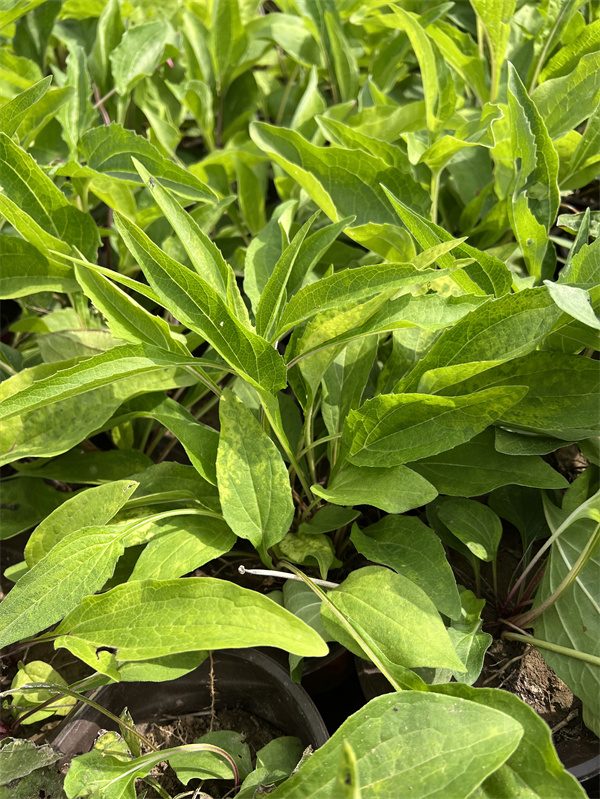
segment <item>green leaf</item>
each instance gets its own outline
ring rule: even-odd
[[[232,779],[232,769],[230,763],[210,750],[196,752],[192,756],[188,753],[180,755],[174,754],[169,760],[169,764],[174,770],[179,780],[186,786],[191,779]],[[240,779],[245,779],[252,769],[250,748],[244,741],[245,736],[240,733],[227,730],[220,730],[207,733],[198,738],[193,742],[199,744],[204,743],[219,747],[230,754],[235,760]]]
[[[486,505],[473,500],[460,498],[452,499],[444,499],[437,511],[438,517],[455,536],[478,558],[487,562],[496,560],[498,547],[502,534],[502,524],[500,519],[494,511]]]
[[[355,751],[362,799],[396,795],[399,785],[404,786],[411,799],[440,798],[466,799],[487,777],[495,772],[515,751],[523,735],[523,726],[508,715],[495,709],[457,698],[417,691],[406,690],[399,693],[377,697],[347,719],[329,741],[304,763],[296,773],[273,793],[274,799],[330,799],[338,776],[331,764],[338,763],[345,742]]]
[[[490,634],[481,632],[482,623],[481,612],[486,604],[485,600],[479,600],[470,590],[464,590],[460,592],[461,610],[459,620],[452,620],[448,633],[458,655],[467,668],[465,673],[453,672],[454,679],[459,682],[471,685],[476,681],[482,670],[485,654],[493,640]]]
[[[103,274],[76,264],[75,273],[78,282],[86,295],[91,299],[93,304],[105,317],[113,335],[126,341],[153,345],[163,350],[181,354],[189,354],[185,346],[171,335],[170,327],[164,319],[149,312],[122,289],[115,285]]]
[[[287,295],[287,286],[298,254],[308,232],[319,214],[318,211],[305,223],[295,236],[291,243],[283,251],[281,256],[275,265],[262,292],[256,311],[256,328],[258,333],[269,340],[280,319]]]
[[[88,526],[101,526],[109,522],[130,498],[138,484],[132,480],[122,480],[79,492],[67,500],[43,519],[31,535],[26,545],[24,554],[28,566],[32,567],[46,556],[55,545],[67,535]]]
[[[578,63],[583,56],[597,50],[600,31],[600,20],[596,20],[583,28],[576,37],[569,40],[568,44],[559,48],[546,64],[539,74],[539,82],[542,83],[547,80],[565,76],[569,74],[577,67]]]
[[[0,109],[0,131],[12,138],[13,134],[17,131],[24,119],[28,116],[31,111],[33,106],[45,95],[49,88],[53,78],[49,76],[39,81],[4,104]]]
[[[236,542],[236,536],[222,520],[206,517],[187,516],[161,522],[161,532],[154,536],[145,548],[137,560],[128,581],[133,581],[149,579],[174,579],[194,570],[230,551]]]
[[[546,81],[537,87],[531,96],[548,130],[550,137],[555,140],[567,134],[591,115],[600,98],[600,89],[598,85],[598,73],[600,69],[600,50],[583,56],[572,71],[567,75]]]
[[[285,369],[283,360],[276,350],[261,337],[246,328],[233,314],[220,295],[199,275],[180,264],[162,251],[135,225],[121,215],[116,213],[115,222],[129,249],[139,262],[150,283],[163,302],[176,317],[208,341],[236,372],[255,386],[272,393],[286,386]]]
[[[103,175],[135,185],[141,185],[142,181],[132,161],[132,155],[153,175],[160,178],[166,188],[189,200],[214,203],[216,199],[215,193],[204,183],[189,171],[164,157],[147,139],[123,128],[120,124],[112,123],[111,125],[94,127],[85,133],[81,138],[79,146],[89,168]]]
[[[340,308],[345,304],[355,301],[367,299],[375,295],[380,296],[386,291],[397,290],[408,285],[422,285],[449,273],[445,270],[427,269],[408,264],[384,263],[346,269],[324,278],[301,289],[288,301],[273,339],[278,339],[295,326],[319,313]]]
[[[418,60],[423,84],[428,130],[434,139],[439,135],[445,123],[454,112],[457,99],[451,73],[435,43],[429,36],[415,15],[396,5],[391,5],[394,16],[391,21],[394,25],[405,31]]]
[[[2,18],[0,25],[0,29],[7,27],[45,2],[47,0],[16,0],[16,3],[14,0],[5,4],[3,9]]]
[[[202,230],[191,215],[185,211],[151,175],[137,159],[132,158],[134,165],[145,184],[150,188],[153,197],[172,226],[185,249],[196,272],[214,288],[224,299],[227,295],[228,276],[230,271],[221,253],[217,247]]]
[[[53,699],[44,709],[27,716],[21,723],[30,724],[45,720],[53,715],[64,716],[68,714],[78,702],[75,698],[66,696],[55,698],[56,695],[47,691],[41,690],[37,692],[12,692],[12,705],[19,706],[18,710],[13,711],[17,718],[22,717],[38,705]],[[43,661],[29,661],[26,665],[20,661],[18,671],[11,683],[11,690],[29,684],[49,682],[67,687],[67,683],[63,678],[50,664]]]
[[[304,656],[320,656],[327,654],[328,648],[319,635],[275,602],[255,591],[242,588],[231,582],[210,578],[188,578],[181,580],[148,580],[121,585],[101,595],[87,598],[61,622],[55,633],[59,635],[55,646],[69,648],[72,640],[90,647],[116,647],[119,661],[137,661],[182,652],[226,648],[242,648],[250,646],[272,646]],[[131,628],[131,618],[137,618],[135,630]]]
[[[544,286],[521,291],[486,303],[473,310],[440,336],[427,354],[418,361],[414,369],[396,386],[395,390],[440,391],[447,379],[449,385],[454,373],[447,368],[446,377],[437,380],[435,371],[427,376],[427,371],[462,365],[466,369],[471,363],[476,373],[491,368],[499,362],[514,359],[533,351],[553,329],[562,315]],[[455,374],[462,373],[460,368]]]
[[[514,752],[469,795],[470,799],[496,799],[500,796],[526,796],[532,799],[554,799],[559,796],[565,799],[585,799],[585,792],[579,782],[564,768],[557,755],[553,742],[550,728],[534,710],[512,693],[503,690],[471,687],[460,683],[433,686],[436,693],[457,699],[461,698],[468,703],[476,703],[479,707],[500,712],[521,726],[524,732]]]
[[[395,466],[445,451],[468,441],[501,416],[524,396],[526,389],[518,386],[492,389],[454,398],[420,394],[379,395],[363,404],[359,410],[351,411],[346,421],[342,440],[350,446],[348,456],[352,463],[361,466]]]
[[[328,592],[328,597],[335,607],[385,659],[392,667],[445,667],[464,671],[464,666],[457,657],[442,621],[432,601],[424,591],[408,578],[383,567],[371,566],[356,570],[349,575],[339,587]],[[327,631],[354,653],[366,657],[361,649],[350,636],[327,604],[321,606],[321,617]]]
[[[110,55],[118,46],[125,31],[120,12],[120,6],[118,0],[108,0],[99,17],[96,29],[96,38],[88,62],[88,66],[91,74],[102,95],[106,94],[110,87],[111,70]]]
[[[124,551],[122,542],[123,528],[88,527],[70,534],[61,539],[45,557],[31,568],[18,582],[9,593],[0,607],[0,619],[3,628],[0,640],[4,646],[35,634],[58,621],[79,604],[84,597],[100,589],[112,574],[117,560]]]
[[[543,116],[539,112],[535,104],[529,97],[514,66],[509,63],[508,92],[508,103],[511,117],[512,145],[514,156],[520,159],[516,188],[517,192],[526,191],[529,206],[537,221],[549,231],[555,222],[560,202],[558,183],[559,158],[546,128]]]
[[[326,505],[318,510],[311,518],[309,522],[304,522],[299,525],[299,531],[305,533],[316,535],[324,533],[331,532],[346,526],[356,519],[360,514],[360,512],[349,508],[337,507]]]
[[[359,70],[356,58],[340,24],[336,15],[326,11],[324,17],[333,59],[333,65],[342,103],[355,100],[359,86]]]
[[[587,358],[555,352],[537,351],[508,363],[498,365],[449,389],[443,389],[454,395],[479,390],[484,387],[520,386],[528,392],[511,407],[501,413],[499,420],[503,425],[513,429],[525,429],[541,435],[552,436],[564,440],[574,441],[597,435],[598,425],[597,402],[600,374],[595,362]]]
[[[125,32],[118,46],[110,52],[109,57],[112,64],[112,73],[117,91],[122,98],[144,77],[153,75],[156,68],[171,55],[177,55],[176,43],[177,39],[175,32],[167,20],[156,20],[129,27]]]
[[[453,280],[467,292],[472,293],[493,295],[500,297],[509,293],[512,285],[512,276],[506,266],[497,258],[462,242],[456,242],[456,253],[465,257],[474,259],[475,263],[467,265],[464,269],[453,273]],[[381,184],[390,202],[404,224],[423,248],[433,247],[442,242],[451,242],[456,240],[441,227],[426,219],[415,211],[414,207],[405,204],[387,188],[387,184]],[[454,261],[451,254],[440,254],[439,265],[443,268],[449,268]]]
[[[57,116],[62,126],[62,137],[68,146],[71,159],[77,159],[78,143],[82,135],[93,124],[98,112],[93,110],[90,98],[91,92],[90,79],[87,69],[87,58],[83,47],[74,44],[69,47],[69,54],[67,58],[67,65],[65,87],[73,86],[74,92],[66,103],[61,106]]]
[[[121,682],[162,682],[176,679],[192,671],[202,664],[208,656],[208,652],[201,651],[197,652],[189,652],[141,661],[119,663],[118,672]]]
[[[542,488],[567,488],[566,479],[538,456],[523,454],[505,454],[501,451],[497,451],[494,444],[494,431],[490,428],[468,442],[440,454],[409,464],[410,468],[432,483],[441,494],[466,497],[479,496],[504,485],[514,484]],[[555,449],[563,442],[555,441],[549,452]]]
[[[229,390],[225,390],[220,401],[220,413],[221,431],[217,459],[217,479],[224,518],[235,533],[241,537],[250,540],[266,563],[270,561],[268,549],[282,540],[288,532],[294,513],[294,508],[287,469],[281,456],[275,445],[263,430],[250,410]]]
[[[311,485],[312,492],[329,502],[340,505],[359,505],[368,504],[390,513],[401,513],[426,504],[437,496],[437,491],[428,481],[405,466],[397,466],[390,468],[358,466],[347,463],[326,488],[319,485]]]
[[[187,365],[192,366],[196,363],[202,364],[205,362],[183,355],[171,354],[154,347],[127,344],[112,349],[67,368],[50,373],[47,377],[38,380],[12,396],[5,399],[0,414],[1,418],[9,418],[24,411],[31,411],[55,402],[82,394],[92,389],[126,377],[160,370],[177,365]]]
[[[16,464],[19,474],[50,480],[57,480],[64,483],[87,484],[101,484],[123,479],[152,465],[150,458],[139,450],[124,449],[120,450],[73,451],[44,463]]]
[[[251,234],[256,235],[266,224],[265,212],[265,200],[261,183],[253,170],[237,157],[235,163],[238,198],[243,217]]]
[[[82,212],[69,203],[65,196],[44,173],[29,154],[16,145],[5,133],[0,133],[0,163],[2,167],[3,185],[1,210],[4,215],[6,202],[16,204],[22,213],[28,215],[39,228],[57,239],[61,239],[68,245],[73,245],[91,259],[95,260],[100,240],[95,223],[91,216]]]
[[[557,283],[545,279],[544,283],[547,287],[551,296],[559,308],[571,316],[589,327],[600,330],[600,323],[592,307],[590,295],[588,291],[584,289]]]
[[[130,412],[134,417],[138,416],[155,419],[166,428],[171,431],[184,448],[193,466],[202,477],[211,484],[216,485],[216,456],[218,441],[218,434],[216,430],[196,420],[194,416],[184,407],[173,399],[160,394],[149,394],[130,401],[123,410],[127,416]]]
[[[492,87],[490,93],[490,101],[495,102],[510,34],[510,24],[516,8],[516,0],[471,0],[471,3],[483,25],[491,55],[491,67]]]
[[[22,297],[41,291],[53,291],[71,293],[78,291],[79,287],[73,273],[72,267],[62,265],[56,262],[50,263],[40,251],[26,240],[13,236],[0,235],[0,258],[3,263],[2,275],[0,279],[0,299],[10,299]]]
[[[353,525],[351,539],[357,550],[369,560],[389,567],[413,582],[427,594],[440,612],[453,619],[459,619],[461,611],[460,600],[455,579],[445,553],[442,543],[436,534],[416,517],[389,515],[361,531],[357,524]]]
[[[600,603],[600,548],[597,547],[569,588],[533,622],[535,637],[551,643],[600,658],[600,642],[595,632],[598,621],[598,607]],[[599,521],[597,509],[594,518],[581,518],[573,520],[552,544],[545,572],[535,597],[534,610],[552,595],[572,569],[589,540],[597,529]],[[597,727],[600,716],[600,677],[597,665],[540,648],[540,652],[550,667],[569,687],[581,701]],[[549,500],[544,506],[552,533],[569,517],[569,512],[557,509]]]
[[[60,757],[60,753],[56,752],[49,744],[38,746],[30,740],[6,738],[0,744],[0,759],[2,763],[2,770],[0,778],[0,785],[6,785],[15,780],[28,775],[36,770],[56,762]]]
[[[231,80],[231,75],[242,56],[246,46],[246,35],[240,19],[240,10],[237,3],[232,3],[227,0],[213,0],[209,41],[210,54],[218,90],[220,92],[227,87]]]
[[[308,586],[304,582],[292,580],[285,580],[283,588],[283,603],[285,608],[302,620],[319,634],[325,642],[333,640],[323,625],[321,618],[320,611],[322,602],[318,595]]]
[[[341,434],[344,421],[350,411],[359,406],[376,355],[377,343],[375,336],[370,336],[350,342],[334,360],[328,368],[323,378],[323,387],[321,413],[330,436]],[[338,447],[334,442],[334,452]]]
[[[336,559],[332,540],[324,534],[305,533],[298,531],[288,533],[277,545],[278,556],[290,562],[302,565],[318,565],[320,573],[322,579],[326,579],[329,569],[334,565],[339,566],[342,562]]]
[[[65,494],[57,491],[42,481],[34,478],[25,478],[4,481],[2,485],[2,527],[0,539],[7,540],[39,523],[45,516],[53,511],[63,503],[67,498]]]
[[[250,135],[257,146],[266,153],[300,185],[317,205],[334,223],[349,215],[357,217],[352,226],[346,229],[346,234],[357,241],[363,242],[380,233],[383,226],[396,226],[396,221],[379,183],[384,181],[396,195],[407,197],[416,209],[426,212],[429,205],[429,199],[424,190],[407,174],[397,171],[390,172],[387,165],[382,159],[366,153],[337,146],[319,147],[312,144],[296,132],[257,122],[250,125]]]

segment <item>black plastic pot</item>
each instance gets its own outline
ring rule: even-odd
[[[215,709],[237,707],[271,724],[280,730],[282,735],[294,735],[301,739],[304,746],[312,745],[316,749],[325,743],[330,735],[315,705],[302,687],[292,682],[287,671],[269,655],[255,649],[220,650],[213,654],[215,685]],[[158,683],[119,683],[103,687],[93,697],[96,702],[117,715],[127,706],[136,723],[158,721],[165,716],[183,715],[211,708],[210,663],[208,659],[197,669],[175,680]],[[101,729],[118,729],[109,718],[87,705],[82,705],[74,714],[63,722],[58,729],[51,743],[68,758],[89,751]]]
[[[591,799],[596,799],[599,793],[600,761],[600,753],[592,751],[593,747],[586,746],[572,752],[559,752],[562,762],[569,772],[579,780]],[[391,688],[389,683],[376,666],[356,657],[356,667],[360,684],[367,701],[382,694],[390,692]]]

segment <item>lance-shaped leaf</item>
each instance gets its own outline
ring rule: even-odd
[[[372,566],[354,570],[339,587],[328,592],[328,598],[334,606],[392,666],[410,667],[445,667],[464,671],[464,667],[455,652],[436,607],[427,594],[410,579],[383,567]],[[321,618],[328,632],[359,656],[366,657],[361,649],[341,623],[328,604],[322,603]]]
[[[424,190],[406,173],[390,169],[382,159],[365,152],[336,146],[320,147],[312,144],[296,132],[261,123],[251,123],[250,132],[253,141],[291,176],[309,195],[334,223],[347,216],[356,216],[355,222],[346,231],[347,235],[357,240],[366,240],[384,225],[396,226],[396,220],[379,185],[383,181],[396,195],[409,198],[412,205],[420,211],[427,212],[430,200]]]
[[[492,389],[454,398],[420,394],[402,394],[380,395],[368,401],[359,409],[350,412],[345,426],[342,440],[349,445],[349,459],[353,464],[367,466],[396,466],[443,452],[471,439],[491,424],[524,396],[527,389],[521,386]]]
[[[53,77],[49,76],[39,81],[4,104],[0,109],[0,131],[11,137],[18,129],[21,123],[28,115],[33,107],[44,95],[48,91]]]
[[[593,310],[589,291],[581,288],[566,285],[546,280],[544,283],[548,289],[551,296],[559,308],[571,316],[589,327],[600,330],[600,322]]]
[[[524,733],[514,752],[474,791],[469,795],[470,799],[495,799],[499,796],[527,796],[533,799],[553,799],[559,796],[565,799],[585,799],[585,793],[580,783],[564,768],[557,755],[550,728],[534,710],[512,693],[502,690],[483,688],[475,688],[455,682],[442,685],[431,686],[431,690],[436,694],[442,694],[448,697],[461,698],[468,703],[474,703],[488,710],[495,710],[511,718],[522,727]]]
[[[138,485],[135,480],[121,480],[77,493],[46,517],[36,528],[29,538],[25,548],[25,559],[30,568],[45,557],[56,544],[67,535],[88,526],[101,526],[110,521],[129,499]]]
[[[87,69],[87,57],[82,45],[71,43],[69,47],[69,54],[67,58],[66,80],[64,85],[73,87],[74,91],[68,101],[62,105],[57,115],[62,127],[62,137],[69,147],[70,157],[76,160],[79,140],[83,134],[93,123],[98,112],[93,109],[90,99],[91,93],[90,78]]]
[[[145,138],[125,129],[116,122],[108,126],[101,126],[90,129],[81,138],[79,146],[89,168],[97,172],[138,186],[142,184],[142,180],[133,164],[132,155],[153,175],[159,177],[167,188],[190,200],[214,203],[217,197],[209,187],[189,171],[167,159]]]
[[[497,514],[489,507],[479,502],[473,500],[460,498],[446,498],[438,504],[437,515],[440,521],[478,558],[486,562],[495,561],[502,532],[502,524]]]
[[[73,245],[91,259],[95,260],[97,248],[100,242],[98,231],[95,223],[91,216],[74,207],[41,169],[30,155],[17,145],[4,133],[0,133],[0,164],[2,171],[2,195],[8,203],[14,203],[23,215],[31,218],[37,227],[53,237],[63,241],[62,248],[64,252],[65,245]]]
[[[499,297],[509,293],[512,283],[512,276],[506,266],[498,258],[457,240],[455,254],[474,259],[475,263],[469,264],[462,270],[453,274],[453,279],[468,293],[484,293]],[[387,182],[382,187],[398,215],[414,237],[423,248],[431,248],[442,242],[451,242],[454,238],[441,227],[426,219],[400,200],[387,187]],[[453,256],[448,253],[439,257],[439,265],[443,268],[449,268],[454,262]]]
[[[319,313],[340,307],[353,301],[362,300],[410,285],[422,285],[445,275],[453,270],[439,270],[417,267],[410,264],[390,264],[369,265],[353,269],[346,269],[308,285],[298,291],[287,303],[274,338],[279,338],[293,327]]]
[[[390,567],[416,584],[430,597],[438,610],[451,618],[456,619],[460,618],[461,608],[460,599],[455,579],[445,553],[442,542],[434,532],[416,517],[399,515],[388,515],[380,521],[361,530],[357,524],[353,525],[351,539],[357,550],[369,560]]]
[[[0,280],[0,299],[8,299],[22,297],[39,291],[78,292],[79,287],[74,275],[72,267],[49,261],[37,247],[33,246],[30,242],[15,236],[0,235],[0,259],[3,265]]]
[[[389,513],[403,513],[414,508],[425,505],[438,495],[434,486],[415,472],[403,466],[387,468],[360,466],[345,464],[343,468],[325,488],[319,485],[313,485],[311,489],[315,495],[337,505],[371,505]]]
[[[451,73],[436,45],[429,37],[425,29],[420,23],[416,16],[396,5],[392,5],[394,23],[407,34],[420,66],[424,92],[428,129],[434,137],[438,135],[447,120],[454,112],[457,100]]]
[[[397,386],[395,390],[408,390],[417,388],[423,375],[430,370],[462,364],[479,364],[478,369],[482,371],[500,361],[508,361],[533,351],[550,332],[561,318],[562,313],[555,304],[545,287],[528,289],[490,301],[473,310],[441,335],[429,351],[402,382]]]
[[[490,99],[493,103],[496,98],[510,33],[510,22],[516,9],[516,0],[470,0],[483,25],[489,46],[491,58],[492,88],[490,94]]]
[[[538,456],[534,455],[512,455],[497,451],[494,445],[494,430],[490,428],[468,442],[442,453],[408,464],[411,468],[432,483],[441,494],[466,497],[479,496],[502,486],[512,484],[542,488],[566,488],[568,484],[563,476]],[[556,449],[562,443],[556,440],[549,451]]]
[[[113,572],[116,562],[124,550],[122,528],[88,527],[70,534],[56,544],[54,548],[22,577],[9,593],[0,607],[0,622],[2,626],[0,640],[2,647],[35,634],[58,621],[79,604],[84,597],[100,589]]]
[[[345,743],[350,745],[356,756],[356,767],[362,799],[397,795],[399,785],[413,799],[466,799],[487,777],[491,775],[515,752],[523,734],[523,727],[509,715],[493,708],[437,694],[407,690],[399,693],[377,697],[347,719],[329,741],[301,766],[299,770],[273,792],[273,799],[331,799],[337,778],[336,769],[331,766],[338,763]]]
[[[132,26],[126,30],[119,44],[109,55],[112,66],[112,72],[119,95],[124,96],[145,76],[151,76],[157,67],[166,60],[168,54],[177,55],[176,44],[177,40],[175,31],[167,20],[156,20]],[[169,51],[164,52],[170,46]]]
[[[139,228],[120,214],[115,213],[115,222],[129,249],[139,262],[151,285],[175,317],[206,339],[238,374],[256,386],[273,393],[286,386],[284,360],[269,343],[245,327],[232,312],[223,299],[208,282],[199,275],[175,261],[150,240]]]
[[[55,646],[69,648],[80,643],[94,651],[96,647],[111,647],[117,650],[116,656],[119,661],[135,661],[151,659],[171,654],[208,649],[241,648],[252,646],[274,646],[302,656],[324,656],[329,649],[320,636],[301,620],[267,597],[228,581],[211,578],[187,578],[174,580],[146,580],[123,584],[101,595],[88,597],[62,621],[55,633],[59,635]],[[136,618],[135,629],[131,625],[131,618]]]
[[[599,389],[600,373],[595,362],[587,358],[555,352],[537,351],[508,363],[496,365],[491,369],[469,378],[442,391],[453,396],[490,387],[526,386],[527,393],[513,406],[504,410],[500,418],[503,424],[511,428],[524,428],[539,434],[551,436],[564,440],[579,440],[597,435],[598,425],[598,412],[597,398]]]
[[[186,251],[194,268],[222,297],[226,298],[228,279],[228,267],[219,249],[206,235],[191,215],[184,210],[157,181],[158,175],[152,176],[142,164],[136,158],[132,158],[133,163],[144,182],[150,189],[155,200],[172,226]]]
[[[528,265],[531,274],[540,275],[546,248],[542,246],[533,250],[529,244],[531,222],[524,206],[547,233],[555,221],[560,199],[558,184],[558,156],[555,150],[542,117],[527,93],[514,67],[509,63],[508,98],[511,120],[511,134],[513,157],[520,160],[512,197],[508,201],[509,216],[516,236]],[[527,200],[523,204],[522,197]]]
[[[319,213],[318,211],[306,222],[294,237],[292,241],[279,258],[264,288],[259,301],[256,313],[256,327],[259,334],[269,339],[281,315],[281,310],[287,297],[287,285],[296,259],[307,234]]]
[[[600,98],[600,89],[598,85],[598,73],[600,69],[600,50],[583,56],[578,62],[574,70],[567,75],[546,81],[536,88],[531,97],[543,120],[553,141],[566,135],[592,114]]]
[[[114,336],[135,343],[144,343],[158,347],[163,350],[186,354],[190,354],[186,347],[172,336],[167,322],[159,316],[150,313],[119,287],[114,285],[106,276],[95,270],[76,265],[75,272],[79,284],[85,293],[105,316],[110,329]]]
[[[223,515],[232,530],[241,537],[250,540],[265,562],[269,562],[268,549],[283,539],[287,533],[293,517],[294,510],[287,468],[277,448],[264,431],[250,410],[230,391],[226,390],[223,394],[220,403],[221,429],[217,459],[217,478]]]
[[[67,368],[50,373],[47,377],[37,380],[3,401],[0,413],[0,418],[8,418],[25,411],[31,411],[55,402],[77,396],[93,389],[130,376],[159,371],[174,366],[187,366],[193,368],[196,362],[204,366],[204,361],[189,356],[166,352],[154,347],[127,344],[112,349]]]

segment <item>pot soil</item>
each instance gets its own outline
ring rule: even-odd
[[[175,680],[158,683],[121,683],[103,687],[93,694],[94,701],[118,715],[126,706],[143,733],[145,729],[161,744],[176,745],[194,740],[209,730],[214,699],[213,729],[230,729],[246,735],[253,754],[272,739],[282,735],[293,735],[300,739],[304,747],[318,748],[326,742],[329,736],[319,712],[303,688],[293,682],[285,668],[268,655],[255,649],[220,650],[213,653],[214,697],[211,692],[210,663],[208,659],[197,669]],[[90,751],[101,730],[118,730],[111,720],[88,705],[83,705],[55,731],[52,743],[69,760],[75,755]]]

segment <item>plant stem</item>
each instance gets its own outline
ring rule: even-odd
[[[510,632],[502,632],[502,638],[509,640],[522,641],[532,645],[538,648],[544,649],[576,659],[580,660],[595,666],[600,666],[600,657],[568,648],[526,635]]]
[[[285,87],[275,120],[275,125],[279,126],[283,117],[289,96],[293,85],[299,72],[300,66],[296,63]]]
[[[431,190],[431,219],[434,224],[437,224],[439,199],[440,181],[441,170],[432,173]]]
[[[313,485],[317,482],[312,436],[313,415],[314,407],[313,403],[311,403],[308,408],[305,419],[304,436],[305,446],[304,450],[309,468],[310,475]]]

